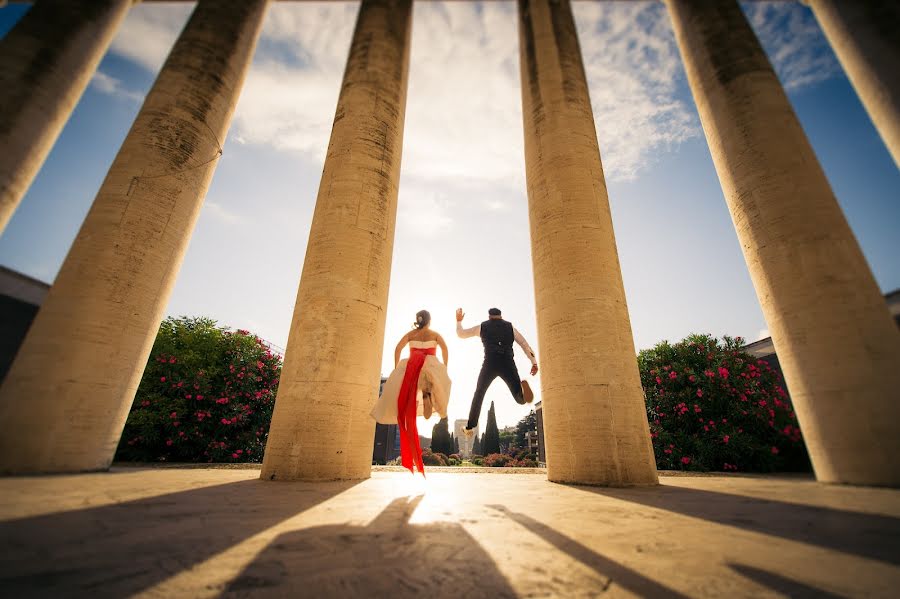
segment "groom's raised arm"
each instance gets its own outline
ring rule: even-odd
[[[534,352],[522,335],[517,329],[513,328],[514,334],[514,339],[516,343],[520,346],[533,365],[537,365],[537,361],[536,356]]]
[[[456,310],[456,331],[459,338],[466,338],[480,335],[480,324],[465,330],[462,326],[462,321],[465,315],[461,307]]]
[[[457,321],[456,330],[457,336],[461,338],[467,338],[481,335],[480,334],[480,324],[473,327],[467,328],[462,328],[462,321]]]

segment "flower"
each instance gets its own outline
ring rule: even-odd
[[[165,376],[162,377],[160,377],[160,381],[163,382],[167,381]]]
[[[691,458],[686,456],[681,458],[681,463],[686,465],[691,463]]]
[[[669,373],[669,378],[672,379],[676,379],[677,377],[677,373],[674,371],[673,371]]]
[[[173,445],[173,441],[171,439],[167,439],[166,441],[166,445],[168,446],[172,446]]]
[[[698,388],[696,391],[697,398],[698,397],[703,397],[703,393],[701,389]]]
[[[777,447],[773,446],[772,448],[771,446],[771,452],[774,456],[775,455],[779,454],[779,450]]]
[[[724,435],[723,438],[723,442],[726,444],[728,444],[730,437],[729,435]]]

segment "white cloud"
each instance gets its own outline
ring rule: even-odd
[[[151,4],[140,4],[132,8],[124,21],[120,30],[111,45],[111,50],[117,54],[133,61],[152,72],[157,72],[162,65],[185,23],[193,8],[192,3],[176,2],[155,2]]]
[[[227,224],[234,224],[242,221],[241,217],[237,214],[227,209],[220,204],[211,200],[207,200],[204,204],[204,212]]]
[[[430,239],[436,237],[452,228],[453,222],[452,214],[453,203],[446,194],[411,185],[401,187],[398,203],[398,224],[409,234],[415,237]]]
[[[677,144],[700,134],[699,124],[690,106],[677,97],[677,83],[685,77],[667,13],[663,4],[656,2],[588,2],[573,4],[587,74],[605,174],[611,180],[630,180],[651,163],[655,154],[672,149]]]
[[[810,9],[800,3],[786,2],[759,2],[747,3],[744,7],[749,20],[767,53],[780,79],[787,90],[792,91],[812,86],[840,74],[840,67]]]
[[[512,2],[465,3],[431,2],[415,5],[403,162],[403,175],[440,186],[499,185],[520,191],[525,185],[516,9]],[[665,6],[658,2],[584,2],[573,4],[590,90],[605,174],[609,180],[632,180],[659,155],[702,133],[685,92],[683,70]],[[270,7],[256,56],[235,114],[232,135],[241,143],[262,145],[299,153],[312,161],[321,161],[325,153],[358,3],[276,3]],[[748,15],[788,89],[798,89],[829,78],[837,72],[837,65],[809,10],[793,3],[755,2],[747,7]],[[156,3],[134,7],[113,44],[113,50],[151,70],[159,69],[192,8],[182,3]],[[114,84],[98,81],[97,85],[113,94]]]
[[[126,89],[120,80],[98,70],[92,78],[91,85],[101,92],[116,97],[140,103],[144,97],[141,93]]]

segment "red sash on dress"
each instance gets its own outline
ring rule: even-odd
[[[409,357],[398,397],[398,425],[400,436],[401,464],[414,474],[414,464],[424,474],[424,467],[416,422],[417,414],[417,400],[418,382],[421,371],[427,356],[436,354],[436,348],[411,348]]]

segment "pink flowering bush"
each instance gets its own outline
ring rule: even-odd
[[[428,448],[424,448],[422,451],[422,461],[425,466],[448,466],[448,458],[445,454],[438,452],[434,453]]]
[[[737,471],[760,472],[810,470],[809,462],[793,408],[780,375],[766,363],[740,350],[744,340],[725,336],[721,341],[708,335],[692,335],[674,345],[664,341],[651,349],[640,352],[638,359],[657,467],[661,469],[708,471]]]
[[[281,356],[272,353],[263,341],[245,330],[233,332],[217,326],[211,318],[167,318],[162,324],[125,426],[115,459],[130,461],[213,462],[260,462],[263,456],[282,365]]]

